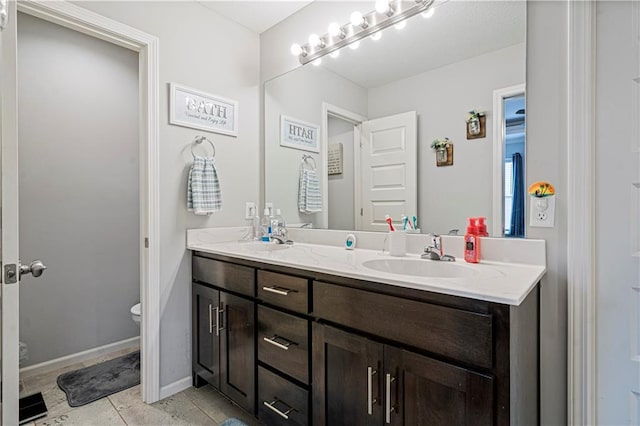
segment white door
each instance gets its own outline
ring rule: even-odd
[[[389,230],[384,218],[387,214],[392,217],[396,225],[400,225],[402,215],[417,215],[417,113],[413,111],[363,122],[361,126],[360,147],[360,180],[361,186],[359,202],[360,206],[360,219],[356,226],[358,230],[369,231],[384,231]]]
[[[596,423],[600,425],[640,425],[640,117],[640,5],[635,2],[596,2],[596,116],[595,185],[593,189],[595,196],[596,241],[595,247],[596,295],[596,376],[597,388]]]
[[[18,425],[19,373],[19,333],[18,326],[19,310],[18,207],[18,157],[17,134],[17,66],[16,62],[17,48],[17,2],[10,1],[5,5],[8,9],[4,28],[0,32],[0,93],[1,159],[1,213],[0,223],[2,267],[1,303],[2,315],[2,421],[3,425]]]

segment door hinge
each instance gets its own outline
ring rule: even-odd
[[[145,248],[149,248],[149,239],[150,238],[146,237],[144,239],[144,244]]]
[[[360,215],[363,216],[363,208],[361,208],[360,211]]]
[[[4,266],[4,283],[7,284],[12,284],[17,283],[18,275],[17,269],[17,265],[15,264],[9,264]]]

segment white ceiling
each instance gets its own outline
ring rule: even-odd
[[[313,1],[313,0],[300,1],[298,0],[284,0],[274,1],[270,0],[256,1],[232,0],[224,1],[208,0],[198,1],[206,7],[239,24],[259,34],[265,31],[288,17]]]
[[[519,1],[451,1],[438,4],[434,15],[428,20],[419,15],[407,20],[407,26],[400,31],[392,27],[382,30],[382,38],[377,41],[366,39],[361,41],[360,47],[356,50],[345,48],[341,49],[339,58],[335,59],[325,56],[321,66],[346,78],[365,88],[379,87],[384,84],[467,59],[525,41],[526,17],[526,3]]]

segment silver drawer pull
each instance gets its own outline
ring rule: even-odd
[[[213,333],[213,329],[212,312],[212,304],[209,304],[208,306],[209,324],[209,334],[211,334]]]
[[[372,416],[373,412],[373,404],[377,403],[377,398],[373,397],[373,377],[378,372],[371,367],[367,367],[367,379],[368,407],[367,414]]]
[[[289,414],[294,411],[297,411],[289,405],[287,404],[283,401],[276,398],[274,401],[270,402],[264,401],[263,404],[268,408],[277,414],[285,419],[289,420]],[[279,402],[288,407],[290,408],[284,412],[281,411],[275,407],[275,403]]]
[[[272,336],[274,337],[264,337],[263,340],[279,348],[284,350],[288,350],[290,346],[294,345],[298,345],[296,343],[288,340],[280,336],[276,335]],[[276,341],[276,339],[284,340],[285,342],[286,343],[281,343]]]
[[[391,413],[395,411],[395,406],[392,406],[391,401],[391,383],[397,380],[388,373],[386,375],[386,401],[385,420],[387,424],[391,424]]]
[[[261,288],[265,291],[273,293],[280,295],[287,296],[291,293],[295,293],[297,291],[289,289],[275,286],[268,287],[264,286]]]

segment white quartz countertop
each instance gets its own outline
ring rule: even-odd
[[[519,305],[540,280],[546,271],[545,266],[520,263],[485,261],[478,264],[469,264],[459,257],[451,266],[459,270],[464,269],[466,277],[439,278],[383,272],[365,267],[363,263],[377,259],[388,260],[404,259],[413,262],[435,262],[421,259],[419,255],[409,254],[404,257],[392,257],[380,250],[358,248],[351,250],[336,246],[304,243],[295,243],[292,247],[271,249],[265,246],[266,243],[242,241],[229,235],[227,241],[206,241],[199,238],[188,239],[187,249],[303,270],[410,288],[512,305]]]

